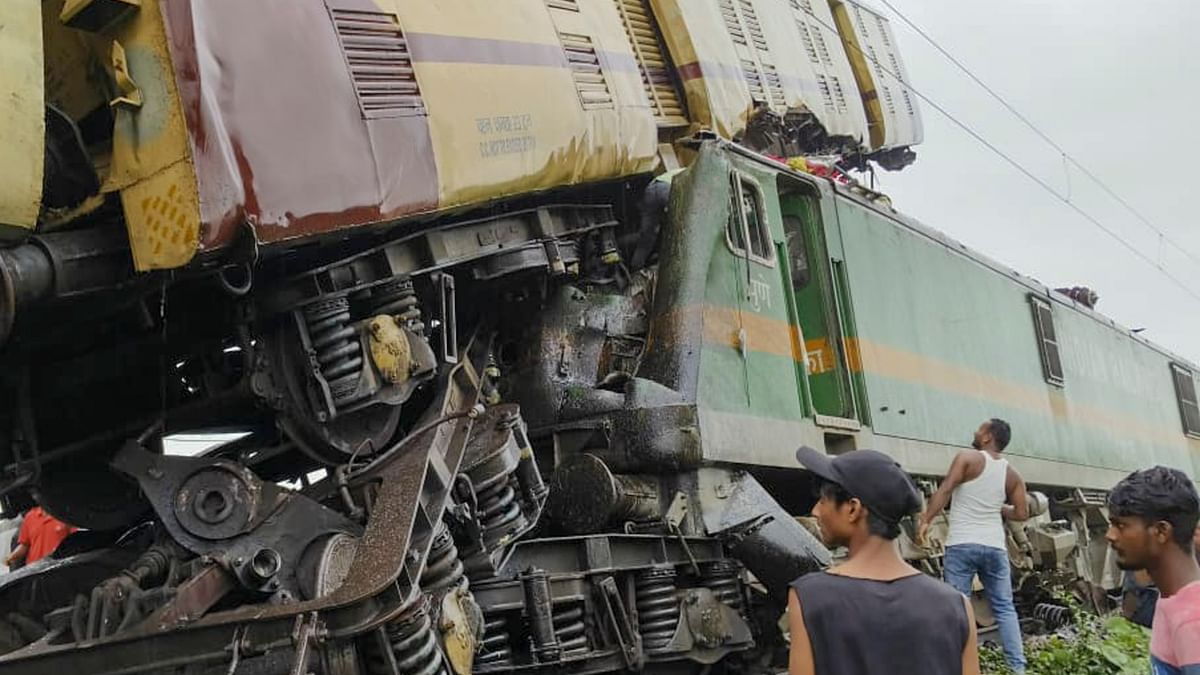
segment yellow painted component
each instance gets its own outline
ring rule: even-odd
[[[46,100],[74,120],[80,120],[96,109],[107,104],[107,90],[112,86],[104,69],[110,57],[109,41],[91,34],[68,28],[58,18],[63,5],[63,0],[45,0],[43,7],[42,30],[45,48],[45,66]]]
[[[468,675],[472,672],[474,655],[478,647],[475,632],[471,628],[467,603],[473,603],[467,591],[460,587],[449,592],[443,597],[440,625],[444,650],[454,672],[458,675]]]
[[[372,318],[369,323],[369,343],[372,360],[376,368],[386,380],[392,384],[401,384],[409,379],[412,363],[411,347],[406,334],[399,326],[393,316],[381,315]]]
[[[200,228],[199,202],[186,122],[180,102],[159,3],[145,3],[137,13],[113,29],[112,41],[122,46],[127,75],[140,91],[141,107],[119,104],[113,108],[114,129],[111,167],[103,188],[105,192],[120,191],[135,264],[137,270],[168,269],[188,264],[197,251]],[[109,73],[118,83],[123,76],[115,70]]]
[[[886,122],[872,70],[872,66],[865,57],[865,47],[860,43],[846,4],[843,0],[829,0],[835,24],[839,33],[862,97],[866,114],[871,149],[879,149],[884,145],[886,138]]]
[[[0,236],[31,229],[35,226],[40,209],[42,191],[45,125],[43,71],[43,49],[41,23],[41,3],[37,0],[1,0],[0,5],[0,100],[0,185]]]
[[[126,187],[121,193],[133,255],[139,269],[169,269],[185,265],[193,256],[198,244],[199,222],[199,206],[193,168],[185,158],[174,164]]]
[[[140,108],[143,103],[142,93],[130,75],[125,51],[119,41],[113,40],[112,45],[112,66],[118,94],[109,104],[112,108],[121,107]]]
[[[578,0],[578,11],[548,9],[544,0],[505,0],[503,12],[478,12],[479,0],[443,0],[436,3],[395,0],[375,0],[381,10],[395,13],[405,33],[453,37],[462,46],[443,60],[428,57],[416,64],[416,74],[426,109],[439,178],[439,207],[448,207],[552,187],[602,180],[652,171],[656,162],[657,128],[621,17],[611,0]],[[597,73],[577,73],[567,66],[566,46],[608,55]],[[506,62],[487,56],[490,49]]]

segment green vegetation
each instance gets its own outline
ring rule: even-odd
[[[1073,625],[1048,636],[1033,636],[1026,639],[1027,675],[1145,675],[1149,673],[1149,631],[1118,616],[1101,617],[1072,606]],[[1006,666],[1000,649],[987,646],[980,650],[982,671],[991,675],[1009,675],[1013,672]]]

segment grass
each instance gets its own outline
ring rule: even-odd
[[[1024,641],[1028,675],[1145,675],[1149,674],[1149,631],[1118,616],[1102,617],[1080,609],[1076,604],[1070,603],[1073,619],[1072,625],[1048,636],[1031,636]],[[990,675],[1009,675],[1013,672],[1006,666],[1000,649],[986,646],[980,652],[982,671]]]

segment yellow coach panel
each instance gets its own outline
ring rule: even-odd
[[[904,147],[919,144],[923,139],[923,124],[915,95],[909,88],[906,68],[897,48],[895,38],[887,18],[871,9],[852,0],[828,0],[866,107],[870,130],[870,148],[876,150]]]
[[[866,114],[850,62],[840,42],[832,12],[828,4],[819,0],[755,0],[764,33],[779,69],[788,109],[804,108],[811,112],[830,136],[849,137],[863,145],[868,137]]]
[[[849,138],[860,144],[867,138],[866,115],[856,90],[853,72],[840,43],[829,7],[821,1],[805,0],[651,0],[685,88],[694,123],[727,138],[738,138],[756,106],[766,106],[779,115],[792,111],[811,111],[829,135]]]
[[[449,0],[436,3],[376,0],[381,10],[396,13],[413,50],[416,75],[428,117],[439,185],[438,202],[444,208],[505,195],[629,175],[653,169],[657,150],[657,129],[629,40],[612,0],[561,2],[538,0],[507,0],[502,6],[471,0]]]
[[[694,127],[706,128],[725,138],[731,138],[743,129],[751,111],[751,101],[748,86],[740,72],[738,55],[714,0],[650,0],[683,86],[688,108]]]
[[[41,201],[45,129],[41,3],[37,0],[3,0],[0,5],[0,94],[0,237],[33,228],[37,221]]]

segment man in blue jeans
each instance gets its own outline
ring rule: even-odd
[[[973,451],[963,451],[954,457],[947,475],[929,501],[918,526],[918,540],[923,542],[931,521],[951,502],[944,562],[944,580],[966,595],[971,595],[973,577],[979,577],[998,625],[1006,660],[1014,672],[1023,673],[1026,666],[1018,618],[1013,603],[1011,574],[1003,520],[1023,521],[1029,518],[1025,484],[1020,474],[1001,457],[1011,438],[1010,426],[1000,418],[983,422],[974,434]]]

